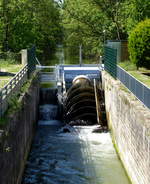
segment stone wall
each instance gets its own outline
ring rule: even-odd
[[[39,84],[38,79],[34,79],[27,93],[24,94],[21,99],[22,103],[21,109],[8,116],[8,122],[1,134],[0,139],[0,184],[20,184],[21,182],[22,176],[24,169],[25,163],[29,152],[36,125],[37,119],[38,108],[39,98]]]
[[[133,184],[150,184],[150,110],[143,106],[141,102],[135,98],[133,94],[128,91],[128,89],[123,86],[118,80],[114,80],[110,75],[103,71],[102,75],[105,92],[105,98],[107,118],[109,126],[111,130],[113,139],[121,159],[128,174]]]

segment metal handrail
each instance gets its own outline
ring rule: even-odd
[[[149,87],[145,84],[136,78],[124,69],[118,65],[117,66],[117,67],[124,71],[126,73],[137,81],[150,90],[150,87]]]
[[[126,71],[121,67],[117,65],[117,79],[121,81],[121,83],[131,91],[136,98],[144,104],[144,106],[145,106],[150,109],[150,88],[147,86],[142,82],[137,79],[129,73]]]
[[[9,81],[3,88],[0,89],[0,117],[5,113],[8,107],[8,100],[10,97],[11,96],[19,90],[20,90],[23,84],[27,79],[28,66],[26,65]]]

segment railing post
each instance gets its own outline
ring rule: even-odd
[[[102,64],[102,56],[100,56],[99,61],[100,64]]]
[[[0,119],[2,115],[2,91],[0,89]]]
[[[28,70],[28,78],[30,78],[30,77],[33,71],[34,72],[36,68],[36,57],[35,50],[35,46],[31,47],[33,48],[27,50],[27,56]]]
[[[21,59],[22,65],[26,65],[27,63],[28,58],[27,55],[27,49],[23,49],[22,51],[21,49]]]
[[[82,65],[82,45],[80,45],[79,48],[79,56],[80,68]]]

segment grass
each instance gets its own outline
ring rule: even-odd
[[[0,71],[8,72],[12,73],[16,73],[20,71],[19,70],[22,68],[22,64],[15,63],[13,60],[7,60],[9,61],[5,60],[0,60]]]
[[[139,71],[130,71],[129,73],[135,77],[137,79],[146,85],[146,86],[150,87],[150,76],[147,76],[143,74]]]
[[[143,83],[147,86],[150,87],[150,70],[148,70],[145,68],[139,68],[138,71],[136,65],[128,61],[124,61],[126,62],[122,62],[118,64],[120,66],[137,79]]]
[[[27,93],[32,83],[32,81],[34,81],[37,77],[36,73],[34,73],[31,78],[26,81],[18,92],[18,93],[13,94],[9,100],[8,98],[8,108],[7,110],[1,118],[0,116],[0,128],[4,128],[7,124],[8,123],[9,115],[10,115],[18,111],[22,108],[23,103],[19,99],[23,94]]]
[[[4,87],[9,81],[12,77],[6,76],[0,76],[0,88]]]
[[[125,62],[120,62],[118,65],[124,69],[124,70],[129,71],[136,71],[137,69],[136,65],[132,63],[129,61],[123,61]]]
[[[22,65],[22,64],[15,63],[15,61],[13,60],[0,60],[0,71],[5,72],[11,73],[15,74],[19,72],[23,66]],[[4,87],[4,85],[8,83],[8,81],[13,77],[9,76],[0,76],[0,88]]]

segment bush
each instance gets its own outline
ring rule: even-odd
[[[146,67],[144,68],[150,69],[150,19],[146,19],[138,24],[137,25],[130,34],[129,37],[129,43],[128,47],[129,47],[130,58],[131,62],[135,63],[138,69],[140,67]]]

